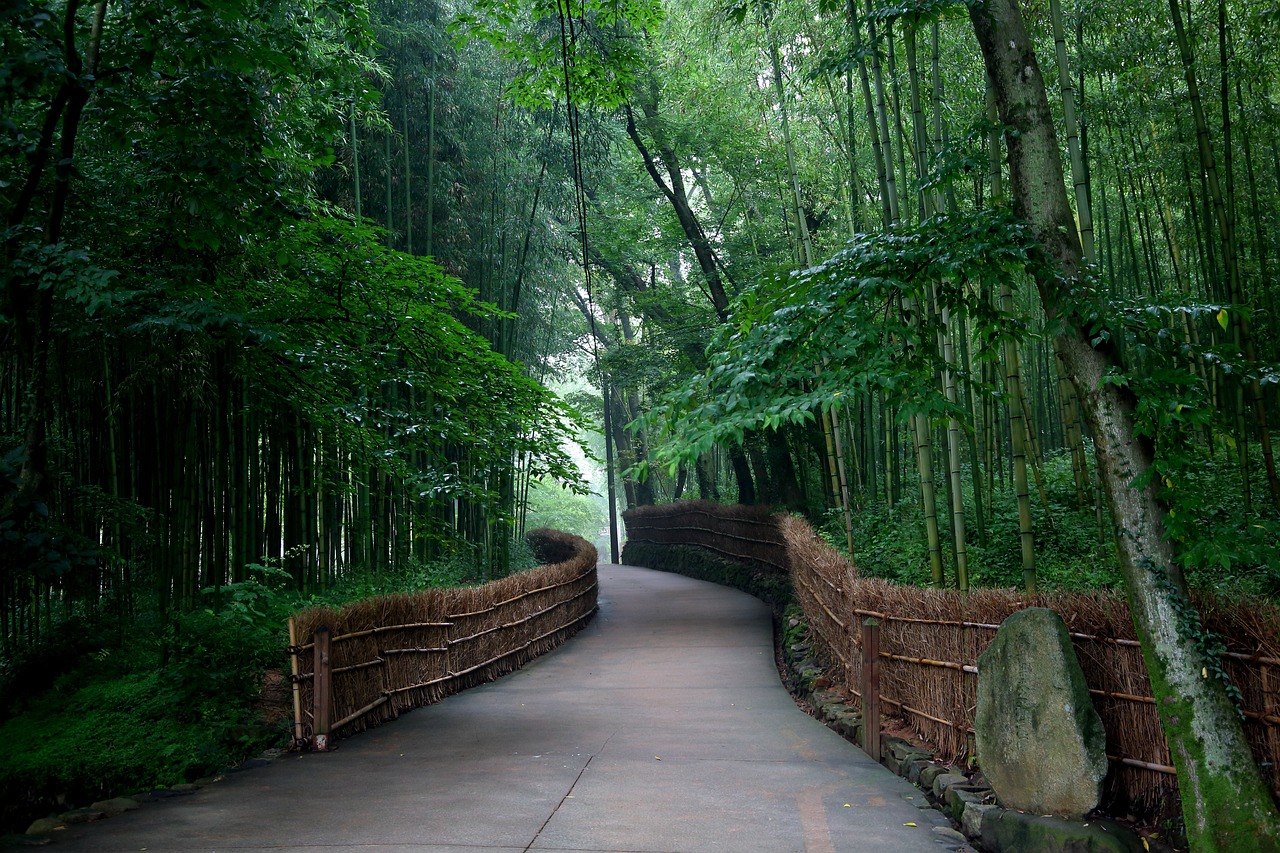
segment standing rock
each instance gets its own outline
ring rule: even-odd
[[[1092,702],[1064,622],[1053,610],[1029,607],[1004,620],[994,641],[980,657],[975,725],[980,766],[1003,806],[1037,814],[1079,817],[1097,806],[1107,768],[1104,728]]]

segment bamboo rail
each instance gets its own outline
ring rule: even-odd
[[[451,618],[458,619],[477,616],[492,612],[504,606],[509,605],[539,593],[553,590],[579,582],[592,573],[588,571],[570,579],[523,592],[517,595],[479,610],[452,614]],[[450,626],[454,623],[444,623]]]
[[[373,666],[383,665],[384,661],[380,657],[364,662],[331,669],[331,674],[336,674],[364,669]],[[386,650],[384,654],[393,652],[395,650]]]
[[[360,717],[391,700],[389,695],[384,695],[358,710],[331,724],[331,729],[335,730],[354,721]]]
[[[381,633],[412,629],[427,628],[445,628],[452,627],[453,622],[426,622],[424,623],[412,623],[383,626],[352,632],[331,638],[329,642],[347,641],[368,636],[375,636]],[[301,652],[313,648],[314,642],[294,647]]]

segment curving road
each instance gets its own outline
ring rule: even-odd
[[[777,679],[768,611],[757,599],[731,589],[645,569],[601,565],[600,611],[591,624],[560,649],[493,683],[464,692],[347,741],[334,753],[287,756],[265,767],[231,775],[193,795],[152,804],[114,819],[57,832],[53,850],[146,853],[246,851],[413,853],[521,853],[525,851],[640,853],[851,853],[914,853],[957,849],[957,843],[932,830],[948,824],[937,811],[916,808],[923,795],[796,707]]]

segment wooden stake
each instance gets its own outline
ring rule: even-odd
[[[312,748],[316,751],[327,751],[330,727],[332,701],[330,648],[331,632],[327,626],[321,626],[315,631],[314,652],[313,716],[315,726],[312,741]]]
[[[881,758],[881,718],[879,688],[880,683],[879,622],[876,618],[867,618],[862,623],[863,657],[862,669],[863,741],[864,750],[878,763]]]

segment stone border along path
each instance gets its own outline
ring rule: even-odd
[[[346,741],[332,754],[287,755],[252,772],[236,773],[187,797],[156,802],[110,820],[54,832],[54,849],[66,851],[175,853],[179,851],[351,851],[435,853],[553,851],[636,853],[813,853],[970,851],[944,816],[926,805],[922,793],[798,708],[777,677],[768,609],[754,597],[725,587],[648,569],[601,565],[600,611],[571,642],[495,682],[469,690]]]

